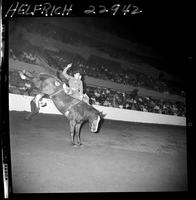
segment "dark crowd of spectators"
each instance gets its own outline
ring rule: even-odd
[[[25,22],[24,25],[25,29],[29,32],[42,35],[43,36],[49,38],[54,39],[61,42],[76,46],[81,46],[83,45],[91,47],[96,49],[109,55],[110,57],[117,58],[125,60],[129,62],[133,62],[137,63],[141,61],[141,58],[140,58],[133,52],[123,48],[116,45],[109,44],[102,40],[95,37],[93,37],[78,33],[75,31],[71,31],[70,29],[66,29],[66,27],[62,28],[53,24],[50,24],[46,22],[43,22],[37,23],[32,22],[27,24]],[[22,23],[21,26],[23,25]]]
[[[76,68],[80,69],[83,75],[86,75],[92,77],[110,81],[121,84],[134,86],[135,87],[141,87],[159,92],[169,92],[167,93],[183,96],[185,97],[185,92],[178,87],[172,87],[172,85],[168,86],[166,82],[158,79],[153,78],[145,74],[132,69],[126,70],[123,69],[119,71],[112,70],[106,66],[101,65],[97,64],[93,64],[87,61],[78,55],[69,53],[64,51],[61,51],[57,53],[49,50],[45,50],[43,55],[46,59],[49,65],[58,70],[62,70],[68,63],[72,62]],[[25,62],[32,64],[39,64],[38,57],[37,59],[36,53],[32,53],[24,51],[18,54],[14,54],[12,49],[10,49],[10,57]]]
[[[170,84],[169,82],[153,78],[142,73],[134,70],[128,70],[126,71],[122,69],[122,73],[117,73],[106,66],[99,65],[95,65],[86,61],[77,55],[72,55],[68,52],[64,53],[63,52],[58,54],[49,51],[48,54],[51,55],[47,57],[51,60],[51,56],[53,57],[52,63],[54,67],[62,69],[68,61],[77,63],[85,75],[91,76],[96,78],[100,78],[122,84],[130,85],[138,87],[143,87],[149,89],[155,90],[159,92],[167,92],[185,97],[185,93],[183,89],[179,89],[179,86],[174,86],[174,83]],[[27,24],[25,22],[25,27],[28,32],[39,34],[45,37],[54,39],[60,41],[64,43],[73,45],[77,46],[82,44],[87,46],[92,47],[102,52],[106,53],[112,57],[121,59],[129,61],[133,63],[137,63],[141,61],[134,53],[122,48],[109,44],[106,45],[105,43],[99,40],[77,33],[67,29],[66,28],[59,30],[59,27],[53,24],[50,24],[44,21],[38,23],[34,23],[32,19],[32,22]],[[54,65],[55,61],[57,66]],[[26,57],[28,55],[23,55]],[[32,60],[29,61],[32,62]]]
[[[125,109],[135,110],[140,111],[157,113],[164,114],[181,116],[185,116],[186,112],[186,109],[184,103],[178,102],[171,102],[163,100],[159,100],[151,97],[147,97],[139,96],[138,95],[136,90],[132,91],[132,93],[128,94],[126,93],[113,90],[106,88],[99,88],[87,87],[87,93],[92,101],[93,104],[98,105],[113,107]]]
[[[18,59],[17,60],[31,64],[36,64],[40,63],[38,61],[38,59],[35,54],[31,53],[24,52],[26,51],[17,54],[13,53],[13,51],[14,50],[10,49],[10,57],[14,59]]]
[[[133,90],[130,94],[113,90],[106,88],[97,88],[87,86],[86,88],[86,92],[89,97],[92,104],[94,105],[98,105],[117,108],[135,110],[140,111],[157,113],[164,114],[182,116],[186,116],[186,108],[184,103],[178,102],[170,102],[168,101],[155,99],[151,97],[146,97],[138,96],[138,92],[137,89]],[[21,78],[19,74],[19,71],[13,70],[15,71],[10,71],[9,76],[9,92],[11,93],[25,95],[36,95],[36,92],[29,81],[23,80]]]
[[[111,81],[116,83],[138,87],[142,87],[147,89],[154,90],[160,92],[166,92],[182,96],[185,96],[185,93],[182,88],[181,90],[178,85],[175,86],[157,78],[157,79],[154,78],[145,74],[132,69],[124,70],[126,69],[121,69],[117,71],[111,69],[110,67],[98,64],[93,64],[85,60],[81,57],[78,55],[68,54],[70,53],[60,51],[59,53],[55,53],[51,51],[47,51],[48,56],[48,60],[52,58],[53,62],[51,64],[58,66],[61,70],[70,62],[74,63],[75,67],[80,69],[83,75],[91,76],[92,77]]]
[[[43,56],[50,66],[57,70],[61,70],[70,63],[73,63],[73,67],[79,68],[84,76],[86,75],[92,77],[111,81],[116,83],[138,87],[142,87],[160,92],[168,92],[172,94],[176,94],[181,96],[185,96],[185,92],[177,87],[173,87],[163,80],[153,78],[142,73],[131,69],[127,70],[121,69],[119,71],[111,70],[111,67],[104,65],[94,64],[83,58],[78,54],[74,54],[64,51],[55,52],[48,50],[44,50],[34,46],[27,41],[20,41],[20,44],[14,48],[10,48],[9,54],[10,58],[17,59],[17,60],[31,64],[39,64],[39,60],[38,56]],[[172,102],[153,98],[148,96],[144,97],[138,95],[136,89],[130,93],[126,93],[106,88],[102,88],[86,87],[86,92],[89,97],[92,104],[118,108],[157,113],[181,116],[186,116],[186,108],[184,103],[178,102]],[[67,30],[66,32],[57,33],[56,29],[52,28],[51,25],[41,25],[36,27],[30,23],[26,30],[33,33],[38,33],[46,37],[51,38],[74,45],[83,44],[94,47],[99,50],[108,54],[112,57],[130,60],[130,52],[121,49],[117,49],[116,47],[103,44],[99,42],[80,35]],[[30,82],[21,79],[18,71],[10,71],[9,76],[9,92],[11,93],[25,95],[36,95],[36,92],[33,88]],[[70,73],[72,73],[72,69],[70,69]]]

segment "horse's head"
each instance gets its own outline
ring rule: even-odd
[[[32,72],[29,72],[25,70],[21,70],[23,71],[18,71],[19,75],[22,80],[32,80],[33,76]]]
[[[96,110],[97,111],[93,114],[91,116],[89,120],[89,124],[91,128],[91,132],[95,133],[99,130],[98,129],[101,119],[105,117],[105,115],[103,113]]]

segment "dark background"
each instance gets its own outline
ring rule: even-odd
[[[165,1],[161,0],[157,1],[152,0],[146,1],[139,0],[135,1],[135,5],[139,5],[143,12],[139,14],[135,15],[127,16],[117,16],[105,18],[99,16],[96,20],[95,26],[101,29],[103,29],[113,33],[119,36],[127,39],[139,45],[143,45],[148,46],[152,48],[154,52],[159,55],[159,58],[152,60],[146,60],[151,62],[158,63],[159,69],[164,69],[170,73],[175,75],[177,74],[183,76],[189,64],[189,60],[193,55],[193,27],[192,8],[191,4],[179,1]]]

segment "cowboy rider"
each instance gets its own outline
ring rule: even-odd
[[[88,105],[89,103],[89,97],[85,94],[83,94],[83,83],[81,79],[81,75],[79,71],[75,71],[74,76],[72,76],[68,74],[67,73],[68,69],[72,67],[72,63],[71,63],[66,66],[68,67],[65,67],[62,73],[64,77],[68,80],[69,87],[67,87],[65,83],[63,86],[65,93],[66,93],[77,99],[81,100],[87,103]]]
[[[67,74],[67,70],[72,66],[72,64],[68,64],[65,68],[62,73],[64,77],[68,80],[69,88],[64,82],[63,87],[65,92],[75,98],[85,102],[85,103],[89,104],[89,97],[85,94],[83,94],[83,84],[82,82],[80,73],[78,72],[75,73],[74,76],[71,76]],[[46,103],[42,101],[43,99],[44,94],[39,94],[34,98],[32,99],[31,104],[31,114],[26,117],[26,119],[29,119],[34,115],[39,112],[41,106],[42,107],[43,107],[47,105]],[[27,79],[26,75],[27,75],[25,70],[24,70],[20,73],[21,79]]]

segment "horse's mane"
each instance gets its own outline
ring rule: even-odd
[[[41,73],[39,75],[40,80],[41,79],[54,78],[55,79],[61,83],[63,83],[59,78],[51,74]]]

